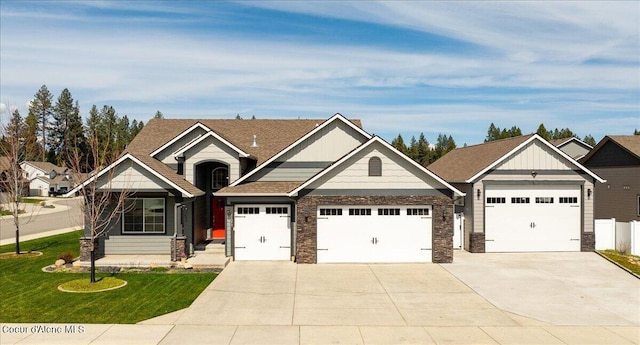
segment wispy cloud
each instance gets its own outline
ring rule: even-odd
[[[47,8],[32,12],[29,7],[2,7],[0,29],[0,96],[22,104],[44,83],[55,92],[67,86],[87,111],[91,104],[112,104],[121,112],[145,120],[159,108],[168,116],[203,117],[253,113],[259,117],[326,117],[336,112],[363,119],[366,128],[388,138],[398,133],[443,132],[461,135],[459,141],[473,143],[484,138],[485,127],[492,121],[534,129],[542,120],[551,122],[547,126],[581,128],[580,133],[628,132],[628,128],[640,127],[639,105],[638,10],[628,3],[448,2],[256,2],[235,4],[200,3],[198,8],[170,2],[113,2],[66,3],[67,14],[52,10],[47,18]],[[278,30],[278,21],[270,20],[274,12],[325,18],[337,27],[322,26],[333,37],[350,28],[349,20],[371,26],[372,36],[355,43],[335,37],[328,41],[312,39],[300,33]],[[409,31],[441,36],[452,40],[454,49],[440,50],[435,47],[395,48],[394,42],[377,41],[374,33],[383,30],[401,40]],[[263,21],[265,27],[274,28],[271,34],[242,30],[242,24]],[[594,127],[594,118],[616,118],[603,127]],[[462,41],[473,46],[455,45]],[[85,22],[80,30],[76,22]],[[147,23],[136,18],[150,18]],[[279,18],[283,23],[292,18]]]

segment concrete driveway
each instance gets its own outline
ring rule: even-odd
[[[189,308],[139,323],[135,332],[123,326],[114,326],[113,331],[148,340],[152,344],[182,344],[186,338],[212,344],[491,344],[640,344],[640,328],[628,318],[634,316],[627,306],[628,317],[610,311],[605,319],[599,314],[592,319],[594,326],[559,326],[541,320],[553,320],[553,317],[527,317],[525,312],[494,300],[501,293],[507,295],[512,291],[504,280],[514,272],[497,270],[478,271],[475,260],[482,262],[485,255],[463,253],[455,265],[422,264],[358,265],[298,265],[288,262],[232,262],[193,303]],[[529,290],[544,290],[533,296],[554,295],[555,286],[550,273],[538,272],[539,283],[530,282]],[[574,298],[556,309],[567,308],[564,315],[574,315],[575,324],[587,324],[589,315],[576,315],[584,312],[578,300]],[[600,268],[613,275],[605,278],[622,281],[626,288],[638,287],[614,267],[604,265]],[[545,311],[536,307],[541,299],[521,297],[525,292],[510,300],[521,299],[534,310]],[[157,327],[167,327],[159,341],[145,333],[158,332]],[[574,283],[592,285],[593,279],[582,283],[566,277],[564,288]],[[596,309],[589,294],[583,298],[591,313]],[[622,305],[614,295],[608,299],[616,305]],[[522,281],[530,280],[530,276],[520,272]],[[477,279],[479,284],[464,280],[469,277]],[[530,269],[536,270],[535,263],[530,262]],[[485,299],[484,290],[492,291]],[[550,316],[558,315],[554,308]],[[514,262],[515,257],[502,263]]]
[[[595,253],[495,253],[473,254],[456,250],[453,264],[441,265],[447,270],[499,309],[556,325],[628,325],[640,326],[640,280],[613,265]]]

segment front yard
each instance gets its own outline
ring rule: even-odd
[[[640,275],[640,257],[635,255],[627,254],[623,254],[614,250],[610,249],[608,250],[604,250],[598,251],[600,254],[626,268],[637,275]]]
[[[44,273],[41,268],[53,264],[61,253],[72,252],[78,256],[80,231],[29,241],[21,242],[22,251],[42,251],[42,256],[18,258],[0,258],[0,323],[134,323],[188,307],[193,301],[216,277],[216,273],[165,273],[161,272],[147,273],[116,273],[117,278],[127,281],[127,286],[116,290],[97,293],[64,293],[57,289],[60,284],[80,278],[90,279],[88,273]],[[0,253],[15,251],[15,245],[0,246]],[[98,278],[112,275],[108,273],[97,273]]]

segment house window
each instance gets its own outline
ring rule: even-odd
[[[399,216],[400,214],[400,209],[398,208],[379,208],[378,211],[378,215],[381,216]]]
[[[512,197],[511,199],[511,203],[514,204],[529,204],[530,202],[530,198],[528,197]]]
[[[321,216],[341,216],[342,214],[342,209],[338,208],[321,208],[319,211]]]
[[[559,199],[559,203],[564,204],[577,204],[578,202],[578,198],[576,197],[560,197]]]
[[[213,170],[212,175],[212,188],[215,192],[216,191],[225,187],[228,186],[228,169],[226,168],[217,168]]]
[[[352,216],[371,216],[371,208],[350,208],[349,211],[349,215]]]
[[[553,204],[554,202],[554,198],[552,197],[536,197],[535,200],[536,203],[539,204]]]
[[[259,214],[259,207],[238,207],[237,210],[237,214]]]
[[[407,211],[407,215],[410,216],[429,216],[429,208],[408,208]]]
[[[489,204],[505,204],[506,202],[506,198],[504,197],[487,197],[486,199],[486,203]]]
[[[369,176],[382,176],[382,172],[381,159],[378,157],[371,157],[368,164],[369,166]]]
[[[165,229],[165,200],[162,198],[139,198],[127,200],[124,205],[123,224],[123,233],[164,233]]]

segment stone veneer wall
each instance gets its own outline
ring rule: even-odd
[[[582,232],[581,245],[581,251],[584,252],[590,252],[595,251],[595,233],[593,232]]]
[[[91,243],[91,238],[87,237],[81,237],[80,240],[80,261],[84,261],[86,262],[90,261]],[[96,260],[104,257],[104,251],[101,245],[102,239],[97,239],[95,246],[95,254],[96,252],[95,258]]]
[[[373,205],[379,206],[384,205],[433,205],[433,214],[432,218],[433,230],[433,240],[432,263],[451,263],[453,259],[453,213],[452,198],[443,196],[331,196],[307,195],[298,199],[296,210],[296,262],[310,264],[317,263],[317,205],[356,205],[360,206]]]
[[[485,235],[484,233],[476,232],[472,232],[471,234],[470,232],[470,237],[469,252],[474,253],[485,253]]]
[[[187,253],[186,248],[186,242],[187,238],[183,236],[184,237],[178,237],[174,239],[171,240],[171,260],[175,262],[176,261],[180,261],[181,259],[181,254],[184,253],[188,256],[189,253]]]

